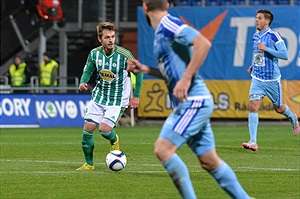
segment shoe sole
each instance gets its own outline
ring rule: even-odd
[[[75,169],[78,171],[93,171],[95,169]]]
[[[247,144],[242,144],[242,145],[245,149],[249,149],[253,151],[257,151],[258,149],[258,147],[253,148]]]
[[[91,170],[91,171],[95,169],[95,167],[91,166],[87,167],[89,166],[84,165],[76,169],[78,171],[86,171]]]
[[[297,136],[299,134],[300,128],[299,126],[298,128],[296,128],[295,132],[294,130],[294,135]]]
[[[294,114],[296,118],[296,123],[298,127],[296,128],[294,132],[293,132],[296,137],[299,133],[300,129],[300,128],[297,115],[295,114]]]

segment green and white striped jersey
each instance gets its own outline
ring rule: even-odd
[[[96,69],[97,73],[96,85],[92,92],[92,100],[97,103],[104,105],[111,106],[118,106],[127,107],[129,101],[131,89],[130,77],[126,69],[128,59],[134,59],[134,57],[130,51],[120,46],[115,45],[115,48],[113,53],[107,56],[105,54],[102,46],[96,48],[92,50],[89,55],[81,77],[80,83],[87,83]]]

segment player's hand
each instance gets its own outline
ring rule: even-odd
[[[188,91],[190,87],[191,83],[191,80],[189,79],[183,78],[179,80],[174,88],[173,92],[173,96],[179,100],[179,102],[183,102],[187,99],[188,95]]]
[[[81,91],[86,91],[88,86],[87,83],[83,83],[79,85],[78,89]]]
[[[266,51],[266,46],[262,43],[258,42],[257,45],[258,49],[261,50]]]
[[[129,102],[129,108],[137,108],[139,104],[139,98],[134,97],[130,99]]]
[[[247,70],[247,71],[250,75],[252,72],[252,70],[253,66],[251,65]]]
[[[129,71],[135,73],[135,74],[138,73],[142,72],[142,65],[138,60],[134,59],[128,59],[127,62],[127,71]]]

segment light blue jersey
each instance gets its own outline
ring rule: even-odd
[[[183,144],[187,142],[190,138],[194,136],[193,142],[189,143],[192,149],[195,153],[198,156],[214,148],[215,148],[214,139],[209,119],[213,111],[213,100],[209,90],[198,72],[193,77],[189,91],[187,100],[181,103],[172,95],[173,90],[176,84],[182,77],[191,59],[193,51],[192,43],[196,36],[201,33],[191,27],[185,24],[179,19],[168,14],[162,18],[155,32],[154,53],[158,61],[158,67],[165,79],[174,108],[173,112],[168,117],[161,131],[160,136],[171,141],[171,142],[179,147]],[[199,134],[199,138],[195,135]]]
[[[281,75],[280,70],[278,66],[278,59],[288,59],[288,55],[286,46],[284,42],[279,33],[269,28],[259,32],[257,32],[253,35],[253,39],[254,61],[251,76],[256,79],[262,81],[275,81],[280,79]],[[266,51],[259,50],[257,46],[258,42],[263,44],[267,47]]]
[[[273,30],[268,27],[268,28],[262,31],[257,32],[253,35],[253,39],[254,61],[251,74],[252,78],[249,94],[250,108],[248,116],[248,125],[250,137],[249,143],[243,143],[243,147],[247,149],[258,150],[257,141],[257,131],[259,122],[258,113],[259,108],[254,105],[258,102],[253,103],[253,101],[260,101],[266,96],[270,99],[273,105],[276,112],[281,114],[285,116],[289,120],[293,127],[293,133],[298,135],[296,126],[297,116],[292,112],[288,106],[283,104],[282,99],[282,94],[281,75],[280,70],[278,64],[278,59],[282,59],[287,60],[288,56],[287,49],[284,41],[281,37],[279,33]],[[263,43],[266,47],[265,51],[258,49],[258,43]],[[259,13],[266,12],[264,11],[260,10]],[[255,149],[250,147],[254,146]]]
[[[170,97],[174,107],[175,107],[179,104],[178,100],[171,95],[176,84],[182,77],[191,58],[193,49],[192,43],[195,37],[200,33],[196,30],[189,26],[185,24],[178,18],[172,16],[168,14],[163,17],[155,32],[154,49],[154,54],[157,60],[159,60],[158,66],[161,72],[166,78],[166,82],[169,92]],[[199,96],[204,96],[211,95],[199,73],[196,73],[192,81],[188,94],[189,97],[197,98]]]
[[[165,15],[161,20],[155,32],[154,53],[158,61],[158,67],[165,78],[169,93],[171,99],[174,107],[173,112],[169,115],[164,124],[160,133],[159,137],[170,142],[179,148],[186,143],[197,157],[208,154],[205,159],[212,162],[215,157],[207,157],[214,154],[215,145],[214,136],[210,123],[210,117],[213,111],[214,102],[210,93],[199,73],[194,74],[188,93],[187,100],[181,103],[172,95],[175,85],[182,77],[191,59],[193,51],[192,44],[199,32],[185,24],[179,19],[170,15]],[[180,157],[175,153],[162,163],[183,198],[187,199],[192,199],[197,198],[190,179],[188,169]],[[246,199],[250,198],[240,185],[232,169],[223,161],[220,165],[210,173],[218,183],[221,188],[225,191],[233,198],[241,198]],[[212,151],[209,155],[208,151]]]

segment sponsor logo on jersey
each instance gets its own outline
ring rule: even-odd
[[[109,70],[105,69],[103,69],[99,71],[99,74],[102,79],[106,81],[110,81],[109,82],[114,80],[116,76],[114,73]]]

